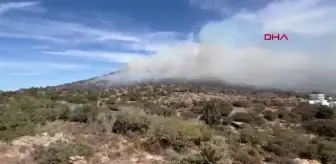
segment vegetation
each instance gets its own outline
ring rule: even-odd
[[[275,98],[263,95],[233,92],[232,90],[214,89],[203,86],[184,84],[167,85],[142,85],[105,91],[90,91],[67,89],[34,88],[12,92],[0,92],[0,140],[8,142],[27,135],[34,135],[42,130],[38,130],[50,123],[59,121],[96,128],[92,134],[99,136],[101,141],[117,134],[124,137],[135,145],[139,144],[138,149],[152,153],[156,153],[167,159],[169,157],[162,152],[170,150],[180,155],[169,161],[180,164],[227,164],[231,163],[256,164],[264,162],[277,163],[289,163],[295,158],[315,159],[323,163],[336,163],[336,121],[334,109],[322,106],[310,105],[306,103],[296,104],[298,100],[290,101],[289,97],[279,95]],[[92,158],[98,149],[94,150],[92,144],[74,141],[57,141],[48,146],[37,146],[31,154],[36,163],[43,164],[68,164],[70,157],[78,155]],[[187,95],[191,96],[184,98],[180,95]],[[223,94],[231,99],[224,99]],[[237,95],[246,97],[240,99]],[[206,95],[202,98],[199,93]],[[200,97],[191,98],[196,95]]]
[[[38,164],[71,164],[70,160],[69,162],[70,157],[75,156],[82,156],[86,157],[91,155],[92,154],[92,150],[87,146],[79,143],[68,143],[60,140],[56,142],[51,144],[50,146],[46,147],[41,146],[35,149],[35,150],[32,154],[33,158],[35,159]]]
[[[277,114],[274,112],[268,110],[263,112],[264,118],[268,120],[269,121],[273,121],[277,118]]]

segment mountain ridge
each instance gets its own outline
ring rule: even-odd
[[[152,85],[175,84],[179,84],[199,86],[206,86],[209,88],[219,90],[231,90],[241,92],[267,92],[283,94],[305,94],[308,92],[302,92],[291,90],[285,90],[274,88],[259,88],[251,85],[243,84],[231,84],[220,80],[216,80],[210,79],[212,80],[196,79],[191,80],[183,79],[158,79],[142,81],[135,81],[122,84],[123,83],[119,83],[113,84],[113,76],[120,75],[123,71],[116,71],[114,72],[110,72],[106,74],[99,76],[94,77],[87,79],[72,82],[50,87],[50,88],[58,90],[66,89],[77,90],[109,90],[123,87],[127,86],[144,85]]]

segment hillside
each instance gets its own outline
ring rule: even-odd
[[[220,80],[212,79],[209,80],[201,78],[199,79],[178,79],[174,78],[174,79],[169,78],[165,79],[159,78],[161,79],[151,79],[144,81],[140,81],[138,82],[134,80],[129,81],[127,80],[122,81],[123,75],[123,71],[115,71],[117,72],[112,72],[99,76],[88,79],[62,84],[57,86],[49,87],[52,89],[68,89],[89,90],[108,90],[127,86],[138,85],[147,85],[147,84],[151,85],[172,84],[184,84],[191,85],[199,87],[205,86],[209,88],[222,90],[221,89],[240,91],[249,92],[266,92],[287,93],[294,91],[283,90],[274,88],[258,88],[254,86],[245,84],[240,84],[240,85],[228,83]]]
[[[184,81],[161,81],[113,86],[108,89],[100,87],[90,90],[92,84],[87,81],[83,81],[54,87],[22,89],[14,92],[0,92],[0,134],[1,144],[0,163],[23,163],[52,164],[85,163],[89,164],[114,163],[125,164],[140,163],[147,164],[160,163],[195,164],[274,164],[304,163],[310,160],[317,160],[309,162],[332,164],[336,162],[336,133],[334,109],[320,106],[312,106],[303,102],[304,96],[291,92],[268,90],[258,90],[252,87],[240,87],[216,82]]]

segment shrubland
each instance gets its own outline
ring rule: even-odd
[[[149,85],[116,89],[103,91],[88,91],[65,89],[61,90],[53,89],[42,89],[34,88],[12,92],[0,92],[0,139],[7,143],[23,136],[35,136],[50,123],[57,122],[69,123],[78,126],[92,127],[90,134],[102,141],[108,140],[111,136],[118,135],[126,139],[136,149],[163,157],[162,162],[185,164],[226,164],[233,163],[238,164],[281,163],[285,164],[292,162],[294,158],[314,159],[324,163],[336,163],[336,126],[335,109],[322,106],[313,106],[289,96],[267,97],[249,93],[210,89],[198,86],[178,84],[174,85]],[[80,141],[71,142],[57,141],[47,146],[39,146],[29,152],[34,162],[41,164],[51,163],[67,164],[72,156],[83,156],[87,159],[93,159],[99,150],[88,138],[84,138]],[[109,154],[117,154],[111,149]]]

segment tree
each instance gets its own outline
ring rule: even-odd
[[[336,119],[317,119],[315,120],[307,121],[302,124],[303,129],[304,128],[309,132],[316,134],[320,136],[332,137],[336,137],[336,126],[335,128],[336,123]]]
[[[320,106],[318,109],[318,110],[315,115],[316,118],[321,119],[329,119],[334,117],[334,113],[333,109],[330,108],[325,106]]]
[[[308,103],[301,103],[300,105],[295,108],[292,109],[292,112],[301,116],[302,120],[305,121],[312,120],[315,116],[317,112],[318,108],[317,110],[316,106],[311,105]]]
[[[201,119],[205,121],[207,123],[205,124],[212,125],[219,124],[220,122],[221,114],[220,112],[216,107],[212,101],[210,102],[208,102],[204,107],[202,111],[203,115],[202,113]]]

